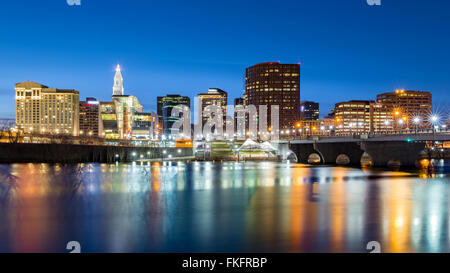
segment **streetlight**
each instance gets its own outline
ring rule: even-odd
[[[400,119],[399,118],[398,123],[400,126],[400,134],[402,134],[402,125],[404,124],[404,120],[402,119]]]
[[[388,131],[389,127],[388,126],[390,125],[390,121],[389,120],[385,120],[384,122],[385,128],[386,131],[385,131],[387,135],[388,133],[389,129]]]
[[[418,125],[420,122],[420,118],[419,117],[415,117],[413,120],[414,123],[416,128],[416,135],[418,130]]]
[[[433,129],[433,135],[434,135],[437,128],[437,124],[439,121],[439,116],[435,115],[432,115],[431,117],[431,121]]]

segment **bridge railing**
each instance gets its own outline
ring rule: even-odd
[[[281,135],[279,139],[286,140],[317,140],[320,138],[348,138],[363,139],[379,137],[388,136],[412,136],[435,135],[450,135],[450,129],[446,129],[434,130],[430,129],[426,130],[413,130],[395,131],[380,133],[354,133],[350,134],[346,133],[347,134],[335,133],[328,133],[312,135],[303,135],[297,134],[285,135]]]

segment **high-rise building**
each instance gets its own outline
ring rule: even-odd
[[[202,114],[203,112],[202,120],[202,124],[204,127],[205,123],[209,121],[208,116],[205,116],[205,112],[206,114],[210,108],[206,108],[211,105],[213,105],[218,107],[222,110],[223,120],[225,125],[226,118],[227,104],[227,93],[224,91],[220,89],[216,88],[210,88],[207,93],[202,93],[198,94],[199,102],[202,108]]]
[[[121,137],[120,136],[118,128],[116,110],[115,103],[113,102],[100,102],[100,107],[101,119],[103,127],[104,133],[104,137],[108,139],[118,139]]]
[[[103,137],[103,123],[101,122],[100,103],[97,99],[88,97],[85,101],[80,101],[79,105],[79,123],[80,135],[92,136]]]
[[[300,112],[301,120],[304,121],[314,121],[319,120],[319,103],[311,101],[301,101],[300,104]]]
[[[122,77],[120,65],[117,65],[114,80],[113,91],[113,95],[121,96],[124,95],[123,81],[123,77]]]
[[[143,108],[142,104],[138,100],[135,96],[129,95],[115,95],[111,98],[114,103],[117,120],[117,126],[119,133],[120,137],[124,139],[131,139],[132,133],[133,120],[133,116],[137,113],[142,112]]]
[[[281,64],[278,62],[270,62],[268,63],[260,63],[246,69],[245,82],[245,88],[246,105],[254,105],[259,112],[259,105],[268,105],[267,123],[270,125],[271,121],[271,105],[279,105],[279,129],[294,128],[296,123],[300,118],[300,64]]]
[[[358,134],[379,133],[388,132],[393,130],[394,121],[390,105],[387,105],[367,100],[352,100],[352,101],[337,103],[334,110],[335,115],[336,133],[339,134]]]
[[[180,107],[186,106],[190,108],[190,98],[186,96],[174,95],[169,95],[169,94],[163,97],[157,97],[157,112],[159,120],[160,125],[163,129],[163,134],[168,135],[174,134],[174,135],[180,132],[171,129],[174,123],[180,120],[180,117],[175,117],[177,116],[172,117],[172,111],[175,107],[179,108]],[[182,113],[182,108],[178,110]]]
[[[392,106],[392,111],[397,122],[401,119],[405,121],[405,128],[412,128],[417,126],[419,128],[429,128],[431,125],[429,118],[432,112],[432,96],[431,92],[403,90],[397,90],[395,91],[377,95],[377,102]],[[415,124],[414,121],[417,117],[420,121],[419,124]]]
[[[143,113],[137,113],[133,116],[133,120],[132,139],[147,139],[145,140],[153,139],[155,138],[157,134],[157,130],[158,118],[157,114],[153,112],[151,113],[145,113],[141,112]]]
[[[234,106],[241,105],[243,106],[244,104],[244,99],[242,98],[235,98],[234,101]]]
[[[234,101],[234,119],[233,117],[234,123],[234,131],[235,131],[237,135],[242,136],[240,135],[245,136],[245,134],[246,126],[245,128],[246,123],[245,118],[249,115],[247,115],[240,117],[238,114],[238,112],[244,110],[245,108],[245,103],[244,98],[235,98]],[[238,132],[239,128],[244,128],[242,132]]]
[[[117,65],[114,80],[112,101],[113,105],[113,111],[115,115],[115,124],[119,138],[126,139],[131,139],[134,120],[134,115],[137,113],[141,113],[143,109],[142,105],[135,96],[129,95],[124,95],[123,80],[120,65]],[[104,104],[104,110],[111,112],[109,108],[108,110],[107,104]],[[114,135],[114,129],[110,128],[107,133],[105,130],[106,135],[111,129],[111,133]],[[113,113],[109,113],[107,117],[112,117],[111,114]],[[108,122],[110,126],[114,122]]]
[[[79,92],[74,90],[49,88],[47,86],[33,82],[22,82],[17,84],[15,89],[16,109],[16,126],[21,129],[26,133],[59,134],[65,134],[77,136],[79,133]]]

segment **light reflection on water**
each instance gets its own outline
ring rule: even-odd
[[[230,162],[219,164],[207,162],[184,163],[166,162],[148,165],[139,163],[127,164],[89,164],[67,165],[29,164],[0,165],[0,252],[66,252],[65,247],[68,241],[80,241],[83,252],[367,252],[366,245],[369,241],[379,241],[384,252],[449,252],[449,201],[450,179],[443,174],[432,178],[422,178],[417,175],[401,172],[374,171],[337,167],[311,167],[299,164],[262,163],[240,163]]]

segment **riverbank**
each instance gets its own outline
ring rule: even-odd
[[[152,147],[107,146],[103,145],[86,145],[64,144],[38,144],[18,143],[12,144],[4,143],[0,143],[0,163],[71,163],[94,162],[102,163],[125,162],[130,162],[138,160],[177,157],[189,157],[193,155],[191,148],[182,148],[168,147],[164,148]]]

